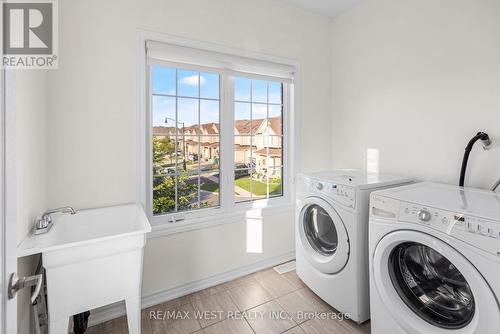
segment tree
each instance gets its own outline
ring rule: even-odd
[[[153,165],[157,171],[162,167],[162,165],[166,164],[167,156],[171,161],[171,156],[175,150],[175,142],[168,137],[164,136],[160,137],[161,136],[153,136]]]
[[[163,167],[166,163],[167,157],[170,157],[175,150],[175,143],[168,137],[155,137],[153,139],[153,169],[155,177],[153,179],[153,214],[162,214],[172,212],[175,208],[175,204],[176,175],[166,175]],[[177,210],[190,209],[197,198],[198,184],[189,182],[189,177],[186,172],[181,173],[177,173]]]

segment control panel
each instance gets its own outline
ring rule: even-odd
[[[346,206],[351,208],[355,208],[356,197],[356,193],[353,187],[346,186],[324,181],[313,181],[310,185],[311,190],[320,192],[326,196],[339,203]]]
[[[500,222],[464,214],[411,203],[403,202],[376,194],[372,194],[370,202],[370,217],[395,222],[406,222],[424,226],[443,233],[483,250],[500,257]]]
[[[500,223],[485,219],[462,214],[409,203],[401,202],[399,210],[399,220],[402,221],[424,225],[455,237],[463,241],[500,256]]]

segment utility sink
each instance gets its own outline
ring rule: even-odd
[[[141,289],[143,254],[147,234],[152,229],[141,205],[135,204],[94,209],[80,210],[74,215],[53,215],[54,226],[48,233],[39,235],[30,235],[18,246],[18,257],[41,253],[43,265],[46,271],[49,320],[49,333],[54,334],[67,334],[69,317],[88,310],[124,300],[126,304],[129,329],[130,334],[140,334]]]

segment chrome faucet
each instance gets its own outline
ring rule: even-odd
[[[35,222],[34,230],[34,234],[41,234],[46,233],[49,231],[53,224],[52,223],[52,215],[58,213],[69,213],[72,215],[76,214],[76,210],[69,206],[65,206],[67,207],[64,207],[53,209],[47,211],[42,215],[41,219],[37,219]]]

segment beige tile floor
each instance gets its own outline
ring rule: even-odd
[[[341,319],[338,312],[325,303],[303,284],[294,271],[280,275],[270,268],[223,284],[172,300],[142,311],[142,334],[191,334],[223,334],[227,333],[270,334],[278,333],[297,334],[358,334],[370,333],[370,322],[359,325],[350,320]],[[122,317],[87,329],[87,334],[128,334],[126,318]],[[155,319],[151,315],[158,311],[162,311],[158,315],[178,315],[176,319],[167,316],[163,319]],[[319,316],[305,320],[304,314]]]

